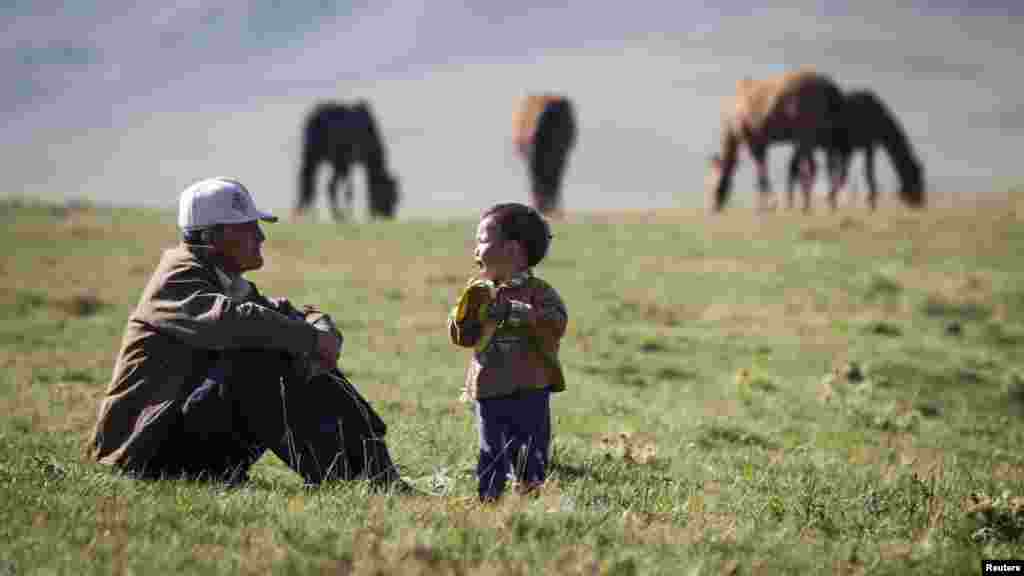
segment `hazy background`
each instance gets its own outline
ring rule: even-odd
[[[61,4],[34,0],[0,6],[0,55],[5,87],[0,93],[0,160],[5,181],[0,194],[90,199],[98,202],[173,207],[180,189],[202,175],[234,175],[247,183],[261,206],[286,214],[294,202],[301,122],[308,109],[321,98],[371,99],[403,188],[402,218],[469,216],[497,200],[526,200],[526,175],[510,144],[513,109],[526,91],[555,90],[570,94],[577,106],[581,137],[566,174],[565,199],[569,211],[702,205],[706,159],[717,147],[720,103],[742,75],[764,76],[802,65],[814,65],[847,87],[869,86],[879,92],[902,121],[926,167],[930,187],[941,194],[1000,190],[1023,181],[1024,109],[1021,104],[1024,4],[1013,2],[923,2],[899,7],[893,2],[828,3],[769,9],[738,1],[699,3],[569,1],[556,9],[534,2],[373,1],[298,7],[282,2],[171,2],[138,7],[127,2]],[[737,179],[738,194],[752,196],[753,172],[746,158]],[[786,149],[771,151],[776,189],[781,188]],[[879,180],[888,192],[895,178],[884,161]]]

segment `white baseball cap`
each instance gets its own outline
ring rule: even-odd
[[[181,194],[179,202],[178,227],[183,231],[199,229],[221,224],[231,224],[249,222],[257,220],[276,222],[279,218],[257,209],[248,190],[237,180],[221,177],[214,177],[201,180],[190,185]]]

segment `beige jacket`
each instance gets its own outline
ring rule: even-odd
[[[232,287],[226,284],[227,277],[217,268],[205,248],[182,244],[165,252],[127,323],[110,384],[100,404],[91,446],[92,456],[102,463],[139,471],[156,452],[185,399],[207,374],[216,351],[251,348],[285,351],[295,354],[313,353],[316,343],[315,329],[302,320],[292,319],[276,310],[277,305],[260,295],[254,286],[238,279]]]

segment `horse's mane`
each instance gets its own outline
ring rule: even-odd
[[[825,78],[812,66],[804,66],[797,69],[757,80],[747,75],[737,81],[735,94],[728,98],[724,110],[726,124],[732,124],[739,118],[757,125],[774,107],[777,100],[785,94],[798,89],[803,84]]]
[[[737,81],[737,95],[744,95],[762,92],[766,91],[770,92],[781,91],[790,86],[809,78],[817,77],[821,75],[814,67],[808,66],[804,66],[790,71],[760,79],[755,79],[749,75],[744,77]]]

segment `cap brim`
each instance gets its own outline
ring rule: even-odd
[[[259,220],[274,223],[278,222],[279,218],[271,214],[256,210],[257,215]]]

